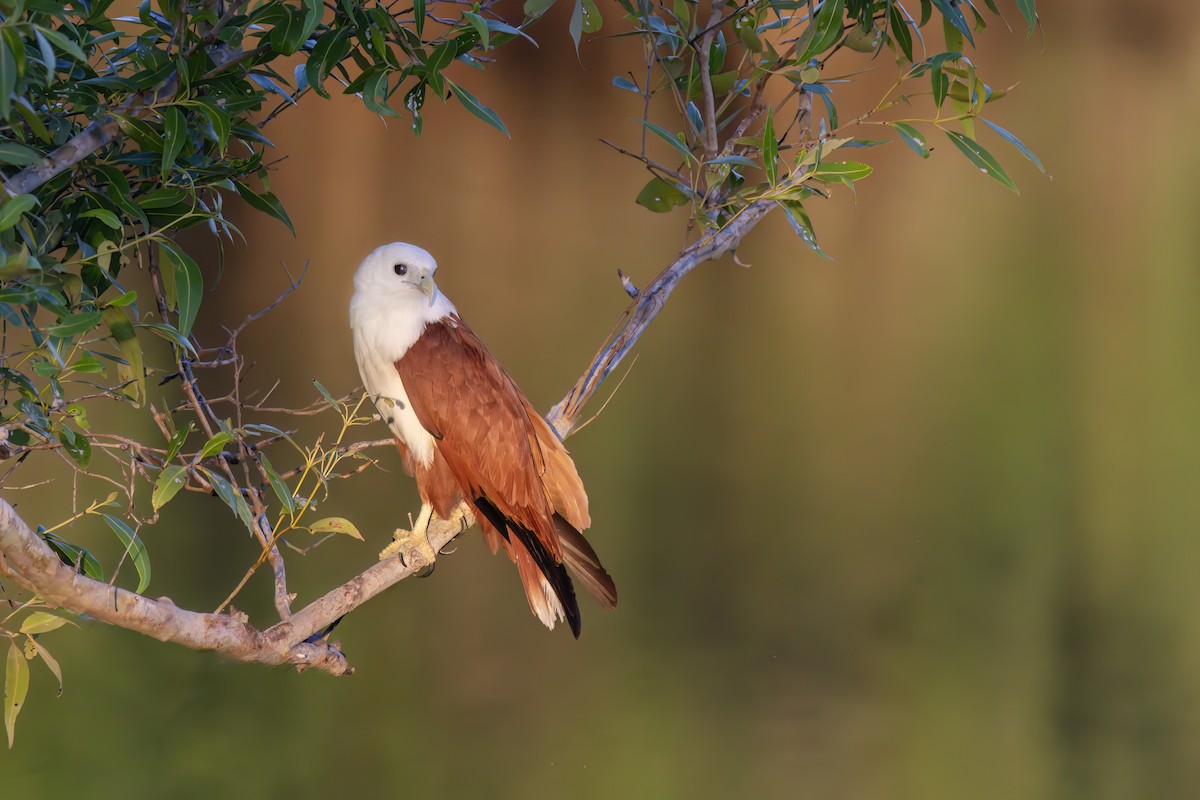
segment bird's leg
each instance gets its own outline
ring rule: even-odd
[[[393,533],[394,539],[379,555],[380,560],[393,556],[398,556],[403,564],[412,568],[419,577],[423,577],[432,572],[437,555],[428,540],[428,528],[433,516],[433,507],[429,504],[423,504],[415,524],[410,520],[411,530],[398,529]]]

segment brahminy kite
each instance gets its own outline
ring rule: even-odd
[[[433,515],[449,520],[461,501],[469,503],[493,553],[502,547],[516,565],[532,612],[549,628],[564,618],[577,638],[580,631],[580,614],[568,568],[603,607],[614,608],[617,600],[615,585],[582,533],[590,524],[588,499],[575,466],[562,442],[466,324],[433,280],[438,264],[427,251],[409,243],[393,243],[376,248],[357,268],[350,311],[355,356],[365,388],[396,439],[405,469],[415,477],[423,508],[411,532],[398,531],[396,535],[422,538]]]

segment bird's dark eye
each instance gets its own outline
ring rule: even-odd
[[[405,276],[408,271],[408,266],[402,263],[394,264],[394,271],[396,275],[401,276]]]

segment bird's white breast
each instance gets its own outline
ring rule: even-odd
[[[406,389],[394,365],[420,337],[429,321],[440,318],[454,311],[453,306],[440,293],[425,307],[408,307],[415,304],[382,302],[377,298],[356,292],[351,302],[351,323],[355,356],[364,385],[384,421],[409,450],[418,464],[427,465],[433,460],[435,444],[433,437],[423,427],[412,409]]]

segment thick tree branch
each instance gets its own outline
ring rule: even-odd
[[[339,676],[353,673],[337,643],[326,642],[318,635],[363,603],[426,565],[411,559],[406,566],[399,558],[387,558],[268,630],[259,631],[238,615],[201,613],[179,608],[167,598],[153,599],[83,576],[66,563],[18,516],[12,506],[0,498],[0,576],[10,578],[41,597],[49,606],[62,608],[165,641],[200,650],[211,650],[235,660],[273,665],[290,665],[301,669],[314,668]],[[463,518],[452,521],[435,520],[427,533],[431,545],[437,552],[465,528]]]

